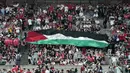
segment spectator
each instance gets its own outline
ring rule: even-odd
[[[29,68],[26,73],[32,73]]]
[[[29,54],[28,59],[28,63],[31,64],[31,56]]]
[[[50,73],[49,68],[47,66],[46,69],[45,73]]]

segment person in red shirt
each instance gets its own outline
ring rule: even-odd
[[[42,64],[42,60],[40,59],[38,59],[37,64],[39,67],[40,68]]]
[[[11,70],[12,72],[16,72],[16,67],[14,65],[13,68]]]
[[[54,7],[51,5],[49,8],[49,12],[52,13],[54,11]]]
[[[28,71],[25,73],[32,73],[29,68]]]
[[[43,64],[42,63],[41,59],[38,59],[37,64],[39,65]]]
[[[126,39],[127,34],[122,34],[118,36],[120,40],[121,41],[125,41]]]
[[[43,68],[42,69],[42,73],[45,73],[45,70],[47,69]]]
[[[15,64],[11,70],[13,72],[17,72],[19,68],[16,64],[16,67]]]
[[[82,48],[82,54],[85,55],[86,53],[86,48]]]
[[[72,15],[68,15],[68,21],[72,22],[73,18]]]
[[[81,73],[83,73],[85,71],[85,67],[84,64],[81,68]]]
[[[42,56],[42,52],[41,49],[38,53],[38,56],[41,57]]]
[[[20,67],[17,71],[17,73],[23,73],[23,71]]]

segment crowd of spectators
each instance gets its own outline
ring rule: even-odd
[[[26,35],[25,34],[26,32],[34,30],[39,30],[52,29],[63,30],[80,31],[88,31],[92,32],[99,31],[100,29],[100,22],[96,19],[92,18],[89,18],[89,19],[85,16],[86,10],[87,12],[86,7],[78,5],[69,4],[65,5],[63,4],[55,6],[55,7],[51,5],[46,7],[47,8],[42,8],[38,7],[35,9],[34,10],[33,6],[29,5],[26,4],[25,6],[21,5],[20,7],[19,3],[15,3],[11,6],[5,6],[7,7],[1,6],[0,17],[0,28],[1,46],[4,46],[2,47],[1,48],[2,52],[1,53],[2,61],[4,57],[4,59],[6,62],[15,61],[16,57],[16,53],[17,55],[19,52],[19,45],[24,45],[23,43],[26,41],[22,41],[20,40],[25,40]],[[92,12],[96,18],[98,17],[98,13],[97,15],[98,10],[96,8],[95,12],[96,13]],[[90,6],[88,10],[93,11],[94,9],[94,8]],[[8,61],[6,60],[9,59]]]
[[[65,4],[61,4],[56,6],[50,5],[47,6],[43,8],[44,7],[32,6],[27,4],[23,5],[20,5],[19,3],[15,3],[11,6],[1,6],[0,11],[0,62],[8,65],[13,63],[17,65],[20,65],[20,61],[21,55],[19,49],[22,44],[23,47],[26,43],[25,39],[27,31],[43,30],[50,29],[75,31],[90,32],[99,33],[100,30],[105,29],[109,29],[111,32],[111,37],[109,34],[109,40],[108,40],[111,45],[111,47],[108,54],[115,53],[114,55],[110,56],[110,57],[112,61],[112,66],[117,66],[117,71],[118,69],[117,63],[121,60],[121,64],[127,65],[128,64],[129,56],[130,56],[129,51],[128,51],[130,47],[129,32],[129,27],[130,9],[129,5],[121,5],[123,4],[115,5],[99,5],[95,6],[89,5],[85,5]],[[60,46],[54,45],[30,45],[28,56],[28,63],[30,64],[37,65],[41,67],[43,63],[47,65],[53,65],[57,64],[62,65],[83,65],[83,71],[85,70],[84,68],[86,64],[93,64],[97,65],[97,70],[95,69],[97,71],[102,72],[102,68],[100,66],[107,63],[106,62],[105,58],[106,54],[107,53],[101,50],[83,48],[70,45],[58,45]],[[116,50],[112,51],[110,50],[114,48]],[[70,73],[77,73],[75,72],[67,72]],[[5,69],[2,71],[6,71]],[[46,72],[44,73],[48,73],[50,72]],[[29,73],[31,72],[26,72]],[[60,72],[55,72],[58,73]],[[91,73],[93,72],[88,72]]]
[[[91,64],[91,62],[96,64],[99,63],[105,64],[104,52],[103,54],[102,50],[94,49],[93,50],[91,49],[92,50],[88,49],[88,50],[85,48],[78,48],[74,46],[66,45],[68,46],[58,46],[60,45],[56,46],[48,45],[45,47],[46,46],[41,46],[39,47],[43,49],[39,49],[41,50],[39,52],[37,47],[36,49],[36,45],[34,49],[34,46],[35,45],[31,45],[33,46],[29,52],[28,61],[29,64],[33,64],[36,65],[38,63],[43,63],[51,65],[57,65],[55,64],[64,65],[82,65],[88,63],[86,62],[90,62]]]
[[[30,69],[24,68],[22,68],[17,66],[13,66],[13,68],[11,70],[5,69],[2,70],[1,68],[0,71],[2,73],[65,73],[63,72],[70,73],[77,73],[77,71],[78,71],[76,67],[75,69],[73,68],[69,70],[64,71],[64,69],[58,70],[60,69],[55,69],[53,66],[49,67],[47,66],[40,68],[42,69],[37,68],[39,67]]]
[[[76,68],[72,68],[67,70],[61,69],[57,69],[53,66],[47,67],[49,66],[44,66],[40,68],[38,67],[30,69],[32,68],[24,68],[16,66],[13,66],[12,69],[2,69],[4,70],[0,69],[0,71],[1,73],[5,72],[3,73],[78,73],[79,71],[77,70],[80,70]],[[80,72],[81,73],[102,73],[102,67],[99,63],[99,65],[97,65],[93,68],[89,66],[85,65],[82,66]]]

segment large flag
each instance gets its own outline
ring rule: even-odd
[[[108,38],[107,35],[97,34],[86,32],[80,32],[68,31],[64,31],[52,30],[51,29],[47,30],[37,31],[29,32],[27,36],[28,36],[26,39],[27,42],[34,44],[48,44],[59,45],[63,44],[61,45],[72,45],[82,47],[88,46],[86,47],[92,47],[103,48],[108,46],[108,41],[107,43]]]

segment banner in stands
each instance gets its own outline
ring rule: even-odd
[[[103,48],[108,46],[108,41],[107,43],[108,37],[109,36],[105,35],[92,33],[87,32],[83,32],[69,31],[61,31],[49,29],[50,30],[46,30],[38,31],[28,32],[28,34],[26,40],[28,42],[34,44],[48,44],[59,45],[63,44],[64,45],[73,45],[81,47],[84,46],[92,47]]]

